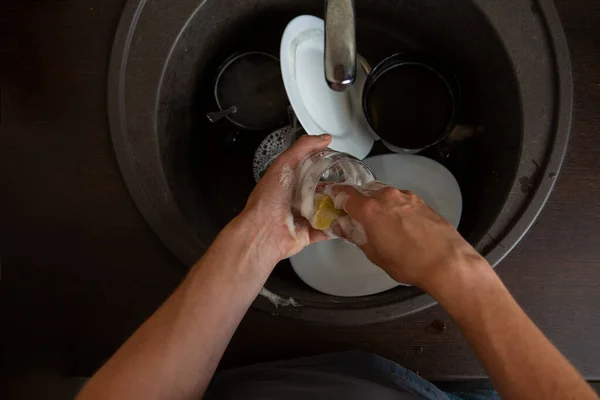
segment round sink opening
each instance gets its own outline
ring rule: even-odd
[[[450,48],[445,34],[428,41],[421,39],[425,32],[410,31],[411,36],[402,30],[403,24],[398,22],[398,9],[381,7],[375,12],[357,8],[357,49],[372,66],[393,53],[409,50],[424,51],[436,55],[448,63],[462,84],[464,113],[457,122],[466,127],[462,136],[444,143],[423,153],[447,166],[459,182],[464,199],[464,211],[459,231],[474,244],[487,229],[502,207],[514,179],[518,162],[521,128],[520,107],[516,81],[506,54],[498,40],[474,7],[470,21],[478,21],[479,36],[477,50],[469,44],[469,29],[464,30],[464,38],[456,38],[462,44],[460,55]],[[182,142],[182,147],[163,147],[166,167],[172,166],[170,182],[175,182],[178,177],[191,175],[189,185],[171,185],[174,197],[199,236],[207,242],[212,241],[221,228],[242,210],[253,187],[252,162],[255,150],[269,131],[255,132],[242,130],[225,121],[212,125],[203,114],[216,108],[212,89],[219,67],[232,53],[250,51],[263,51],[278,55],[281,36],[286,25],[298,13],[317,13],[316,9],[308,7],[292,12],[284,4],[255,12],[228,26],[221,39],[212,43],[216,50],[204,67],[197,70],[191,129],[189,142]],[[304,284],[295,274],[287,260],[279,264],[266,286],[274,292],[293,297],[301,303],[333,305],[331,296],[319,293]],[[421,292],[414,288],[399,287],[389,292],[364,298],[335,298],[339,307],[393,300],[409,299]],[[378,144],[372,153],[386,152],[384,147]],[[211,229],[206,229],[205,219],[207,210]],[[190,163],[184,161],[187,154]]]
[[[223,227],[242,210],[255,184],[252,169],[254,151],[270,131],[243,130],[225,119],[211,124],[204,113],[218,110],[213,91],[219,67],[234,54],[252,51],[266,52],[278,57],[280,40],[286,24],[296,16],[307,13],[323,18],[323,0],[302,1],[280,0],[183,2],[173,5],[169,21],[164,22],[162,13],[149,7],[150,1],[128,3],[117,37],[111,68],[110,116],[117,157],[129,188],[140,209],[155,231],[185,264],[190,265],[202,254]],[[559,105],[554,99],[556,70],[541,58],[552,58],[546,42],[535,44],[541,60],[523,60],[510,52],[517,46],[509,40],[477,1],[442,1],[435,4],[412,1],[400,3],[356,0],[357,51],[373,66],[391,54],[407,50],[430,53],[447,64],[462,85],[462,114],[456,119],[460,126],[449,139],[421,153],[445,165],[457,179],[463,196],[463,211],[459,232],[484,255],[494,254],[492,263],[499,261],[522,236],[543,204],[536,204],[534,211],[528,211],[533,196],[542,183],[537,175],[530,175],[531,190],[519,192],[518,178],[527,171],[544,172],[557,135],[554,123],[534,127],[536,107],[549,119]],[[276,308],[265,299],[258,298],[254,306],[271,312],[313,321],[346,324],[380,321],[417,311],[435,302],[416,288],[399,287],[377,295],[353,298],[332,297],[313,290],[298,278],[287,260],[278,265],[265,287],[284,298],[292,297],[304,307]],[[547,79],[534,83],[540,87],[535,99],[543,93],[549,98],[537,106],[523,90],[527,70],[517,69],[520,62],[544,65]],[[538,169],[524,165],[524,154],[538,164]],[[515,225],[528,212],[526,225],[513,232]],[[371,155],[388,151],[377,141]],[[519,10],[518,2],[511,3],[511,15]],[[543,140],[531,140],[535,131]],[[551,187],[542,189],[544,200]],[[545,29],[541,19],[535,29]],[[537,66],[527,65],[533,75]],[[157,34],[156,24],[165,28]],[[566,138],[568,128],[560,137]]]

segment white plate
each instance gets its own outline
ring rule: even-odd
[[[316,17],[304,15],[295,18],[287,25],[282,38],[280,50],[280,58],[283,81],[290,102],[298,119],[306,132],[310,135],[329,133],[334,137],[329,148],[351,154],[360,159],[366,157],[372,147],[374,139],[362,108],[362,91],[366,78],[366,73],[359,63],[356,81],[352,87],[343,92],[336,92],[328,87],[324,74],[324,21]]]
[[[388,290],[399,285],[382,270],[370,262],[359,248],[341,239],[334,239],[311,245],[290,259],[292,266],[297,274],[306,284],[319,291],[328,294],[349,297],[370,295]],[[456,179],[445,167],[435,161],[421,156],[408,154],[386,154],[365,159],[365,163],[370,166],[378,180],[400,189],[412,191],[422,198],[429,206],[456,227],[459,225],[462,209],[462,196]]]

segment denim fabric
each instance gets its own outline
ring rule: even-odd
[[[482,400],[500,399],[494,390],[481,390],[471,393],[461,393],[443,392],[431,383],[392,361],[376,355],[356,352],[343,352],[261,364],[219,372],[213,380],[206,395],[206,399],[278,399],[282,397],[286,400],[305,399],[330,399],[333,395],[347,400],[368,398],[379,399]]]

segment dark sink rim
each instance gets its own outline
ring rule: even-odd
[[[572,71],[567,43],[557,12],[551,0],[537,0],[538,11],[543,19],[553,57],[555,77],[555,112],[553,124],[553,138],[540,172],[541,177],[530,200],[505,236],[484,254],[492,266],[497,266],[518,243],[534,223],[552,191],[566,153],[572,117],[573,97]],[[109,66],[108,83],[108,115],[115,154],[124,179],[134,201],[150,226],[166,246],[186,264],[190,265],[196,260],[188,257],[196,251],[178,240],[179,230],[185,229],[186,224],[182,216],[175,216],[175,223],[166,220],[152,203],[139,179],[138,172],[131,158],[130,148],[127,139],[127,124],[124,111],[125,94],[123,77],[128,61],[127,55],[137,23],[147,0],[130,0],[125,7],[115,37]],[[435,300],[427,294],[422,294],[408,301],[372,307],[337,309],[310,307],[289,307],[277,308],[260,295],[254,302],[253,307],[278,316],[283,316],[319,324],[336,325],[356,325],[388,321],[423,310],[436,304]]]

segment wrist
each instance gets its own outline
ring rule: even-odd
[[[443,285],[438,284],[431,294],[458,324],[464,328],[469,325],[465,321],[480,317],[485,314],[494,313],[501,299],[510,299],[510,294],[498,276],[484,258],[462,268],[456,270],[452,276],[447,278],[447,282]]]
[[[264,269],[271,271],[280,260],[278,252],[274,250],[272,245],[276,240],[272,234],[272,227],[266,221],[268,220],[254,210],[249,210],[245,209],[235,218],[230,223],[219,236],[223,236],[226,241],[235,240],[242,247],[246,249],[246,257],[253,267]]]
[[[478,253],[473,248],[468,248],[451,257],[446,258],[427,278],[422,284],[422,288],[435,298],[441,303],[448,297],[451,297],[456,294],[465,293],[473,283],[481,279],[490,272],[495,275],[487,260]]]
[[[212,293],[229,296],[234,292],[236,301],[252,301],[256,296],[265,283],[275,265],[274,261],[265,257],[258,244],[260,235],[256,231],[251,219],[241,215],[230,222],[220,233],[203,256],[194,266],[186,278],[185,285],[195,291],[197,287],[202,287],[206,293],[206,285],[210,286]]]

